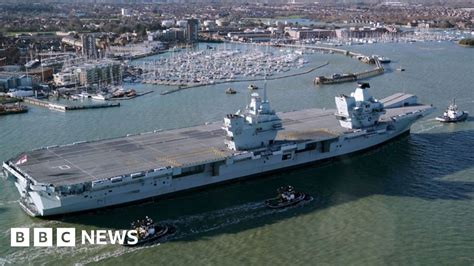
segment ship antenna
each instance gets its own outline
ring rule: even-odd
[[[267,102],[267,78],[265,74],[264,85],[264,102]]]

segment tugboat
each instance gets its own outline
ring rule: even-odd
[[[256,85],[252,84],[251,83],[248,87],[249,90],[257,90],[258,88]]]
[[[453,102],[445,111],[442,116],[436,117],[436,120],[445,123],[449,123],[460,122],[466,120],[468,116],[468,113],[464,111],[459,111],[457,105],[455,104],[455,100],[453,100]]]
[[[285,208],[291,206],[295,205],[303,201],[310,199],[310,195],[309,197],[306,193],[296,192],[292,186],[288,185],[289,186],[285,186],[281,187],[277,190],[278,196],[274,198],[266,200],[265,203],[268,208],[275,209]]]
[[[387,57],[377,55],[373,55],[372,57],[377,59],[381,64],[387,64],[391,62],[391,61],[392,60]]]
[[[234,89],[230,88],[226,89],[225,93],[226,91],[226,94],[236,94],[236,91]]]
[[[123,246],[132,247],[141,245],[157,240],[162,237],[173,232],[175,230],[172,226],[165,224],[160,224],[158,225],[154,223],[152,219],[147,216],[146,215],[145,219],[135,221],[131,223],[131,229],[137,231],[138,239],[138,243],[130,243],[131,239],[127,237]]]

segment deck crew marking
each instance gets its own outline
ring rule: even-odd
[[[81,171],[85,173],[90,176],[90,177],[95,178],[95,176],[90,174],[90,173],[84,170],[76,165],[70,161],[64,158],[53,151],[48,149],[48,151],[52,153],[58,157],[69,163],[71,165],[75,167]]]

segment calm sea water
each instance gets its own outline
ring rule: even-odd
[[[451,43],[417,43],[412,44],[379,44],[349,47],[352,51],[389,56],[393,61],[387,73],[370,80],[372,94],[380,98],[399,91],[415,93],[422,102],[434,104],[438,109],[434,114],[412,126],[412,135],[370,152],[323,165],[282,172],[261,179],[249,180],[159,201],[48,220],[28,217],[18,206],[18,193],[9,179],[0,180],[0,264],[73,264],[98,263],[107,265],[148,263],[172,265],[195,264],[205,265],[214,264],[341,264],[369,265],[378,264],[443,264],[474,265],[474,157],[474,119],[456,125],[442,125],[433,120],[455,97],[460,108],[474,114],[474,50],[460,47]],[[164,96],[157,93],[169,88],[146,85],[132,85],[138,89],[154,89],[155,93],[126,102],[119,108],[61,113],[33,107],[28,114],[0,117],[0,160],[6,160],[23,151],[44,146],[120,136],[131,133],[188,126],[219,120],[226,114],[244,107],[248,99],[247,83],[235,83],[231,85],[239,92],[235,95],[226,95],[224,91],[229,85],[219,85],[192,89]],[[79,229],[126,229],[130,221],[145,216],[175,224],[179,230],[166,242],[146,247],[129,249],[118,246],[79,245],[75,248],[10,248],[10,227],[75,227]],[[268,95],[273,108],[280,112],[314,107],[333,108],[335,95],[352,91],[355,83],[316,87],[311,83],[315,75],[355,71],[369,68],[341,55],[307,54],[311,66],[330,61],[328,66],[308,75],[268,82]],[[275,211],[266,209],[261,201],[274,195],[274,189],[283,184],[291,184],[316,198],[304,206]],[[406,72],[394,71],[399,66],[406,68]]]

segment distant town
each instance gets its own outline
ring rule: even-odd
[[[128,82],[142,82],[144,70],[128,63],[132,60],[204,42],[211,43],[231,42],[269,45],[320,44],[330,46],[351,45],[382,42],[412,42],[420,40],[442,41],[457,41],[473,35],[474,3],[460,1],[438,5],[424,5],[416,3],[396,2],[345,4],[331,4],[327,1],[319,3],[287,2],[218,2],[194,1],[190,3],[182,1],[134,1],[134,5],[121,1],[85,1],[90,3],[75,1],[56,3],[45,1],[34,3],[19,2],[11,3],[0,3],[0,90],[2,103],[18,102],[24,97],[47,98],[51,96],[68,98],[93,97],[99,100],[107,100],[111,98],[133,98],[141,95],[132,90],[125,90],[119,87],[124,80]],[[194,76],[191,80],[170,80],[170,76],[163,76],[159,84],[177,84],[203,82]],[[226,75],[221,73],[226,80],[233,79],[234,73]],[[148,68],[148,74],[154,72]]]

